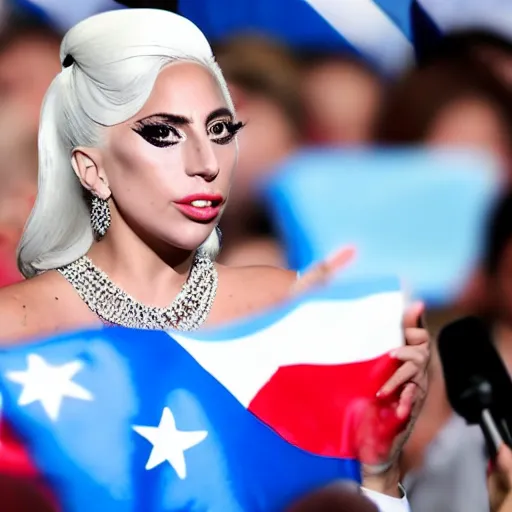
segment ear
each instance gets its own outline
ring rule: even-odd
[[[101,158],[92,148],[74,148],[72,156],[72,166],[83,187],[98,197],[106,200],[111,196],[111,192],[105,172],[101,165]]]

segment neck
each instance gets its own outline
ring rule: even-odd
[[[165,307],[173,300],[186,280],[193,261],[194,253],[176,248],[163,247],[155,248],[158,244],[148,244],[130,228],[116,212],[112,211],[112,224],[104,238],[100,241],[93,244],[88,254],[95,264],[109,276],[120,287],[140,301],[149,305]]]

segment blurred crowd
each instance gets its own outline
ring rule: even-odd
[[[215,53],[229,84],[240,120],[247,123],[240,136],[238,169],[230,203],[221,224],[223,235],[222,262],[232,265],[286,265],[283,247],[260,193],[261,181],[276,169],[280,163],[302,146],[463,146],[490,151],[502,164],[505,186],[512,181],[512,42],[490,32],[476,29],[452,33],[400,77],[386,77],[354,55],[311,51],[298,54],[261,34],[235,34],[231,39],[214,42]],[[0,286],[20,280],[14,260],[17,242],[34,200],[37,188],[37,137],[39,112],[45,91],[60,69],[59,50],[61,34],[39,21],[14,16],[1,26],[0,42]],[[468,427],[452,411],[446,397],[440,364],[435,354],[431,366],[431,386],[425,408],[406,447],[402,462],[404,481],[414,512],[480,512],[488,510],[485,443],[478,428]],[[488,229],[484,258],[458,301],[446,308],[429,312],[428,323],[433,336],[446,321],[462,313],[479,313],[490,319],[495,327],[496,343],[505,362],[512,372],[512,201],[504,188],[503,200],[497,205]],[[347,507],[336,510],[365,510]],[[300,510],[321,510],[304,506]]]

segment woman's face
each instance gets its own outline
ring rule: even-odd
[[[216,80],[206,68],[194,63],[175,63],[163,69],[146,104],[136,116],[126,122],[106,129],[106,139],[101,151],[101,163],[105,173],[115,206],[113,227],[117,213],[141,238],[186,250],[194,250],[205,240],[218,222],[228,196],[237,154],[235,136],[240,127],[234,120],[233,113],[229,110]]]
[[[426,138],[427,143],[434,146],[457,146],[484,150],[495,156],[502,163],[505,170],[510,169],[510,154],[507,130],[505,121],[495,107],[486,100],[478,98],[468,98],[453,103],[442,111],[433,124]]]

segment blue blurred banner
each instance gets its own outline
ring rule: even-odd
[[[341,273],[348,278],[391,273],[403,277],[405,285],[412,293],[434,305],[442,305],[451,302],[465,284],[481,253],[483,233],[488,211],[498,194],[500,181],[496,164],[482,155],[462,152],[433,152],[418,149],[398,151],[319,150],[302,152],[287,162],[269,185],[270,203],[285,241],[290,266],[301,269],[327,256],[344,244],[354,244],[358,253],[355,263]]]
[[[193,21],[202,29],[210,40],[222,39],[235,33],[247,31],[257,31],[273,36],[294,47],[327,50],[348,50],[362,56],[386,72],[392,73],[398,71],[418,53],[435,41],[443,31],[470,26],[484,26],[496,29],[508,36],[512,36],[512,29],[509,22],[512,11],[512,6],[508,0],[398,0],[171,0],[119,0],[119,4],[111,0],[82,0],[73,3],[60,0],[10,0],[16,4],[34,8],[45,13],[60,29],[65,30],[83,18],[101,11],[121,7],[121,2],[130,7],[156,7],[176,11]]]

